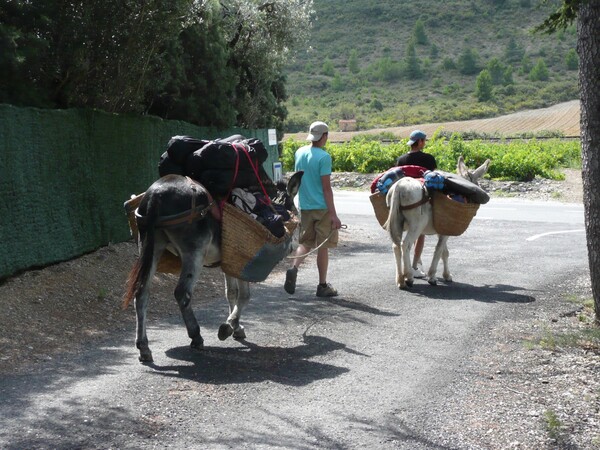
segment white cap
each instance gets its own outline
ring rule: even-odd
[[[310,126],[309,133],[306,140],[314,142],[320,140],[324,133],[328,133],[328,128],[327,124],[321,121],[315,121]]]

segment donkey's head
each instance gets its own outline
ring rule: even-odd
[[[457,166],[457,173],[462,177],[475,184],[478,184],[478,182],[487,172],[490,162],[489,158],[480,166],[476,169],[472,170],[468,169],[464,162],[463,156],[461,154],[458,159]]]
[[[277,182],[277,197],[273,200],[277,203],[284,205],[287,210],[296,213],[298,213],[294,203],[294,199],[298,192],[300,187],[302,177],[304,173],[303,171],[299,171],[292,174],[287,181],[281,181]]]

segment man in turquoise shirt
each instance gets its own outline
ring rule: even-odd
[[[337,291],[327,282],[328,262],[328,248],[336,248],[338,240],[338,230],[341,226],[341,222],[337,215],[334,202],[330,179],[332,168],[331,156],[324,150],[328,137],[328,127],[324,122],[318,121],[311,124],[307,138],[312,144],[299,148],[295,154],[295,170],[304,172],[298,196],[301,219],[299,245],[296,251],[296,258],[293,266],[287,270],[284,288],[289,295],[295,292],[298,269],[308,252],[313,248],[320,247],[317,251],[317,265],[319,277],[319,282],[316,293],[317,297],[330,297],[338,295]]]

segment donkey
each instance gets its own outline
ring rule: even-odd
[[[389,215],[385,227],[390,235],[396,263],[396,282],[399,289],[406,289],[413,286],[414,281],[410,261],[410,253],[413,245],[421,234],[431,235],[437,234],[433,226],[432,206],[429,200],[426,188],[416,179],[408,177],[403,177],[393,185],[387,193],[386,202],[389,208]],[[449,252],[447,246],[448,236],[438,235],[438,240],[427,276],[427,280],[430,285],[437,285],[436,271],[441,256],[443,263],[443,279],[447,282],[452,282],[452,277],[449,270],[448,261]],[[480,167],[472,171],[467,168],[461,155],[457,164],[457,173],[462,177],[475,184],[484,176],[488,169],[490,159],[486,160]],[[407,205],[416,205],[408,210],[400,208]],[[402,240],[404,230],[408,231]],[[417,261],[413,261],[416,266]]]
[[[123,302],[125,308],[135,297],[136,323],[136,345],[140,353],[139,359],[143,362],[153,362],[153,357],[149,348],[146,327],[147,308],[152,279],[157,269],[158,261],[167,246],[174,248],[181,259],[181,271],[174,295],[184,319],[192,349],[201,350],[203,346],[203,339],[200,333],[200,328],[191,306],[193,289],[203,267],[213,265],[220,261],[220,242],[221,234],[220,211],[206,188],[190,178],[177,175],[167,175],[154,182],[145,193],[136,213],[140,236],[140,255],[129,275]],[[238,279],[225,274],[225,294],[230,306],[228,319],[219,327],[218,336],[221,341],[232,335],[236,339],[245,339],[245,333],[240,321],[241,312],[250,299],[249,282]],[[302,171],[292,176],[287,184],[281,183],[267,187],[267,193],[279,203],[283,203],[288,210],[295,211],[293,199],[299,190]]]

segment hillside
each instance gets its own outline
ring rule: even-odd
[[[556,1],[540,6],[538,0],[459,0],[444,2],[431,0],[398,2],[390,0],[314,0],[316,14],[308,51],[301,54],[287,67],[288,115],[286,132],[302,131],[312,120],[321,119],[331,123],[343,119],[356,119],[359,129],[408,126],[412,124],[456,121],[499,116],[522,110],[543,108],[578,98],[575,26],[553,35],[534,34],[530,31],[553,11]],[[478,79],[484,69],[490,74],[492,83],[488,90],[478,88]]]
[[[342,142],[347,141],[358,134],[379,134],[383,132],[391,133],[400,139],[407,138],[411,131],[417,128],[422,130],[430,136],[438,130],[449,132],[471,132],[482,134],[510,136],[522,133],[557,132],[567,137],[580,137],[580,104],[578,99],[541,109],[523,111],[492,118],[460,121],[417,124],[409,126],[384,128],[376,128],[368,130],[353,132],[342,132],[332,124],[329,138],[331,142]],[[306,132],[284,134],[284,139],[305,140]]]

